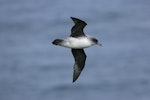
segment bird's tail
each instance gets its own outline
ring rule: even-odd
[[[56,45],[60,45],[61,44],[63,40],[61,39],[57,39],[53,41],[52,44]]]

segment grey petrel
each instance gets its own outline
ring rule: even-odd
[[[99,41],[95,38],[90,36],[85,35],[85,33],[83,31],[84,27],[87,25],[86,22],[83,21],[77,18],[71,17],[71,18],[75,24],[72,28],[71,30],[71,34],[70,37],[69,37],[65,39],[55,39],[52,43],[55,45],[63,46],[64,47],[71,48],[71,50],[75,60],[74,69],[73,78],[73,82],[75,82],[79,76],[85,65],[86,57],[86,55],[83,49],[94,45],[101,45]]]

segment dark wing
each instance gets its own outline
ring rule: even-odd
[[[73,82],[75,82],[79,76],[84,67],[86,59],[86,55],[83,49],[72,49],[72,53],[74,57],[75,61],[74,68],[73,78]]]
[[[71,18],[75,24],[72,28],[71,31],[71,35],[69,36],[74,37],[85,36],[84,31],[83,33],[83,29],[87,24],[83,21],[79,19],[72,17]]]

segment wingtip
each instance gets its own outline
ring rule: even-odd
[[[81,71],[74,70],[73,77],[73,82],[72,80],[73,83],[77,80],[80,75]]]
[[[75,17],[70,17],[72,19]]]
[[[76,81],[74,80],[71,82],[74,83]]]
[[[77,23],[77,19],[78,20],[80,19],[73,17],[69,17],[74,21],[72,22]]]
[[[73,76],[73,80],[72,83],[76,83],[75,82],[78,78],[79,77],[74,78]]]
[[[84,23],[82,24],[87,25],[87,23],[82,20],[78,18],[72,17],[70,17],[73,21],[75,24],[79,22]]]
[[[75,77],[75,76],[74,74],[72,83],[74,83],[77,79],[79,77]]]
[[[73,20],[74,19],[79,19],[74,17],[69,17]]]

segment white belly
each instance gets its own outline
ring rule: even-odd
[[[62,46],[70,48],[78,49],[85,48],[92,46],[93,44],[88,37],[82,37],[78,38],[70,37],[66,39],[65,39],[63,44],[62,45]]]

